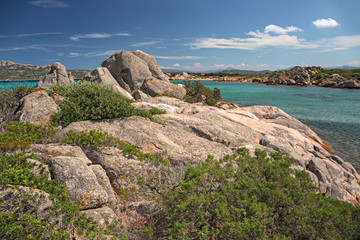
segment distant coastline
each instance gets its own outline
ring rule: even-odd
[[[269,85],[278,85],[301,86],[313,86],[350,89],[360,89],[360,69],[347,70],[339,69],[324,69],[320,67],[295,67],[291,69],[260,74],[242,75],[231,73],[190,73],[168,74],[170,80],[208,80],[220,82],[234,82],[259,83]]]

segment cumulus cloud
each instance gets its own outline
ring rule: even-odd
[[[131,36],[131,34],[127,33],[117,33],[113,34],[103,33],[92,33],[88,34],[80,35],[75,35],[70,37],[70,40],[77,41],[81,39],[91,39],[108,38],[116,36]]]
[[[312,24],[318,28],[331,28],[336,27],[340,25],[337,21],[331,18],[326,18],[328,19],[318,19],[312,22]]]
[[[273,36],[268,33],[263,33],[259,31],[246,33],[252,37],[244,38],[236,38],[234,37],[229,39],[221,38],[200,38],[195,40],[195,42],[189,44],[192,49],[210,48],[227,49],[255,50],[265,47],[274,47],[281,48],[285,47],[290,48],[316,48],[318,45],[311,44],[305,41],[305,39],[299,38],[297,36],[283,35],[285,34]]]
[[[339,36],[332,38],[325,38],[318,41],[316,43],[320,46],[318,52],[328,52],[340,50],[347,50],[354,47],[360,47],[360,35],[351,35],[347,36]]]
[[[203,59],[206,57],[194,56],[156,56],[154,57],[160,59],[175,60],[190,60],[199,59]]]
[[[173,64],[172,67],[179,68],[177,67],[181,67],[181,65],[177,63],[175,64]]]
[[[48,8],[65,8],[70,6],[70,5],[64,2],[57,0],[36,0],[34,1],[29,1],[28,3],[35,6],[39,7]]]
[[[294,26],[290,26],[290,27],[283,28],[279,26],[273,25],[272,24],[267,26],[266,26],[264,31],[265,33],[269,33],[271,32],[277,34],[286,34],[290,32],[299,32],[303,31],[302,29]]]

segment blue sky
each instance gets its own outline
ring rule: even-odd
[[[0,60],[9,60],[23,64],[46,65],[61,61],[68,69],[94,69],[113,53],[123,50],[141,50],[155,56],[160,66],[193,71],[204,71],[229,68],[261,70],[266,69],[273,70],[285,68],[296,65],[313,65],[331,67],[346,65],[360,66],[360,0],[285,0],[127,0],[77,1],[63,0],[0,0]]]

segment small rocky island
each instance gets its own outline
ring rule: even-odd
[[[325,69],[315,66],[303,67],[297,66],[288,70],[284,70],[271,72],[242,75],[231,73],[217,73],[201,74],[185,73],[171,74],[170,78],[173,80],[188,80],[203,79],[217,81],[233,81],[265,84],[270,85],[308,86],[314,86],[338,88],[356,89],[360,89],[360,70]]]
[[[144,227],[161,221],[161,212],[154,202],[153,194],[159,194],[160,189],[157,184],[171,183],[174,189],[184,177],[185,168],[200,164],[210,155],[217,159],[233,154],[238,148],[248,148],[251,156],[259,154],[257,149],[263,150],[269,153],[276,152],[295,160],[289,169],[298,171],[309,175],[319,194],[360,207],[360,176],[351,164],[332,154],[325,142],[321,139],[308,127],[276,107],[265,106],[239,107],[233,104],[219,103],[214,106],[206,106],[203,102],[191,103],[182,100],[187,93],[184,87],[171,83],[168,78],[159,68],[154,57],[141,51],[122,51],[111,56],[103,62],[102,66],[87,74],[80,83],[75,83],[62,64],[56,63],[38,84],[37,89],[6,110],[1,109],[0,125],[6,133],[5,125],[11,121],[18,121],[39,126],[47,126],[58,113],[66,108],[67,100],[57,92],[45,90],[55,84],[61,83],[73,86],[86,82],[95,83],[120,94],[138,111],[156,109],[164,113],[153,118],[136,115],[106,119],[76,121],[66,124],[57,126],[55,135],[50,140],[43,143],[35,143],[23,149],[6,152],[6,156],[22,153],[30,154],[26,161],[33,164],[33,174],[45,174],[49,180],[59,185],[64,184],[66,192],[70,200],[79,206],[80,212],[94,219],[101,227],[120,219],[123,232],[133,232],[132,239],[150,239],[143,235],[137,238],[135,233]],[[6,184],[0,186],[0,207],[3,217],[14,212],[20,212],[22,217],[26,213],[35,211],[38,218],[55,228],[60,228],[62,215],[56,217],[49,213],[54,200],[44,190],[34,189],[28,186]],[[290,75],[276,74],[271,73],[266,79],[259,78],[260,82],[281,80],[284,84],[296,85],[301,82],[312,83],[309,79],[309,71],[317,71],[311,68],[295,68]],[[91,132],[109,140],[114,145],[102,146],[92,141],[77,145],[70,141],[70,137],[80,133]],[[346,86],[358,86],[356,81],[343,83],[341,76],[336,79],[331,75],[331,84],[327,77],[316,80],[317,85],[336,84]],[[145,159],[167,159],[166,169],[172,173],[166,176],[160,172],[166,167],[157,161],[150,161]],[[81,233],[66,230],[70,237],[76,239],[83,239]],[[17,204],[23,196],[34,200],[28,201],[22,209]],[[143,181],[152,177],[150,182]]]

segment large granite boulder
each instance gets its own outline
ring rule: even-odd
[[[180,86],[172,85],[164,74],[163,74],[154,57],[138,50],[139,51],[124,51],[116,53],[107,59],[102,63],[102,67],[108,68],[110,72],[122,88],[123,88],[129,92],[133,93],[139,90],[149,95],[154,96],[169,92],[173,93],[176,97],[181,98],[185,95],[185,91]],[[153,84],[149,84],[148,80],[152,82]]]
[[[53,115],[59,111],[59,108],[53,98],[48,95],[44,90],[40,90],[26,96],[21,100],[21,104],[20,109],[17,114],[20,116],[19,119],[21,121],[36,125],[45,125],[49,123]]]
[[[43,88],[51,87],[53,85],[57,83],[62,83],[67,84],[74,83],[74,80],[70,73],[68,73],[65,67],[65,66],[60,63],[53,63],[55,64],[51,65],[51,70],[45,75],[43,79],[40,80],[36,86],[36,87]]]
[[[98,67],[90,73],[89,73],[85,76],[83,80],[86,81],[92,82],[96,82],[108,88],[120,93],[123,96],[128,99],[132,100],[134,99],[131,94],[121,87],[111,74],[107,68],[103,67]]]

